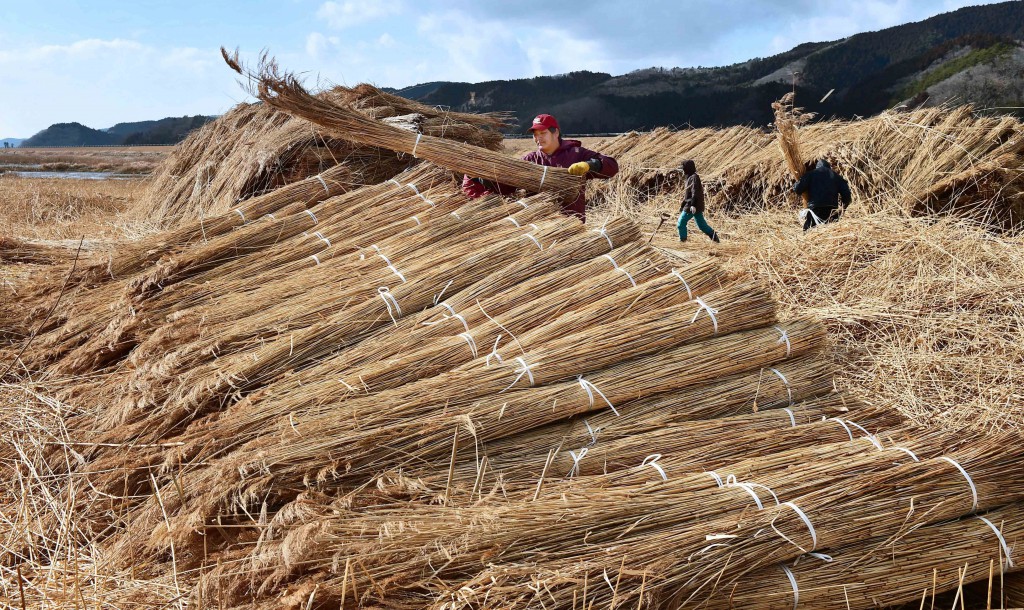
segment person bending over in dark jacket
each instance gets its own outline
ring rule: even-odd
[[[681,166],[685,177],[685,186],[683,199],[680,209],[680,215],[677,226],[680,241],[684,243],[687,239],[687,224],[691,218],[696,220],[697,227],[705,234],[716,243],[720,242],[718,235],[707,223],[704,217],[705,206],[703,185],[700,178],[695,169],[695,161],[686,159]]]
[[[852,199],[848,182],[832,170],[827,161],[819,160],[814,169],[805,173],[793,186],[792,190],[798,194],[808,193],[807,211],[803,227],[804,231],[819,224],[837,221]]]
[[[614,158],[583,148],[578,140],[562,139],[557,119],[549,114],[539,114],[533,121],[530,127],[537,149],[522,156],[523,160],[550,167],[568,168],[569,173],[583,177],[587,180],[596,178],[605,179],[613,177],[618,171],[618,165]],[[515,187],[467,176],[463,179],[462,190],[469,197],[476,198],[489,193],[499,193],[503,195],[512,195],[515,191]],[[562,212],[567,215],[576,217],[585,222],[586,204],[584,187],[573,202],[563,205]]]

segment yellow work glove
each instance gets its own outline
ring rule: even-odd
[[[583,161],[572,164],[568,168],[568,172],[575,176],[583,176],[590,171],[590,165],[587,161]]]

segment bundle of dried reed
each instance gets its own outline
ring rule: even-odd
[[[651,473],[656,485],[616,482],[610,477],[583,477],[567,483],[551,483],[542,497],[494,505],[494,497],[483,498],[476,506],[453,511],[380,498],[373,511],[355,510],[339,501],[321,508],[311,504],[280,512],[269,532],[279,529],[261,542],[261,553],[254,553],[246,574],[268,575],[262,588],[275,591],[284,579],[321,564],[359,562],[361,570],[326,578],[316,577],[323,598],[336,602],[354,587],[361,592],[350,603],[377,601],[393,607],[419,607],[437,604],[476,605],[480,599],[528,605],[542,595],[547,606],[569,607],[589,585],[597,603],[615,596],[616,573],[622,572],[622,586],[640,579],[644,603],[659,589],[658,572],[632,568],[639,563],[692,565],[699,552],[679,561],[679,551],[661,541],[686,542],[699,551],[708,545],[705,535],[728,531],[758,507],[772,504],[772,489],[779,498],[796,497],[863,477],[880,477],[893,468],[892,461],[912,462],[903,450],[877,450],[878,439],[859,439],[851,442],[783,452],[737,463],[721,471],[721,483],[708,473],[672,474],[665,483],[647,460],[635,470]],[[947,439],[940,436],[907,445],[922,456],[939,452]],[[754,477],[764,485],[744,483]],[[605,589],[602,574],[612,578]],[[421,579],[424,568],[434,577]]]
[[[759,570],[744,576],[733,585],[701,603],[706,608],[728,608],[741,607],[762,610],[799,607],[828,609],[865,608],[914,602],[948,591],[961,590],[965,584],[989,581],[989,596],[986,607],[1010,607],[998,602],[1004,598],[1003,574],[1014,569],[1020,561],[1019,544],[1024,537],[1024,505],[1018,502],[988,513],[923,527],[889,538],[876,538],[856,544],[829,550],[827,555],[801,557],[797,561]]]
[[[324,200],[348,191],[357,186],[352,180],[351,170],[343,165],[337,165],[320,173],[241,202],[233,209],[222,214],[187,222],[174,229],[163,231],[133,244],[124,246],[112,254],[108,263],[103,267],[94,270],[98,278],[107,275],[118,278],[133,274],[170,252],[183,248],[199,240],[205,241],[228,232],[249,222],[278,212],[287,206],[301,206],[307,209]]]

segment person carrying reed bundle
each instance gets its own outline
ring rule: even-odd
[[[618,173],[618,164],[614,158],[584,148],[579,140],[563,139],[556,118],[548,114],[541,114],[533,119],[530,129],[538,149],[521,156],[523,160],[550,167],[567,168],[569,173],[576,176],[582,176],[587,180],[596,178],[609,179]],[[463,178],[462,189],[469,198],[476,198],[491,193],[498,193],[504,195],[511,195],[516,191],[513,187],[489,180],[467,176]],[[562,212],[569,216],[574,216],[585,222],[586,206],[585,189],[581,189],[576,199],[570,203],[563,205]]]
[[[801,212],[801,217],[804,221],[803,230],[806,231],[813,226],[838,221],[844,210],[851,202],[851,193],[848,182],[842,177],[834,172],[826,160],[820,159],[812,170],[805,172],[791,189],[796,193],[801,194],[807,193],[807,209]]]
[[[685,186],[683,200],[679,209],[680,216],[677,224],[677,228],[680,242],[685,242],[687,238],[687,225],[690,219],[695,219],[698,228],[715,243],[720,243],[719,236],[707,223],[704,217],[705,205],[704,189],[700,178],[695,169],[695,162],[691,160],[685,160],[680,167],[685,177]],[[678,169],[674,173],[678,174]]]

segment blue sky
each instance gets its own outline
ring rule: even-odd
[[[436,80],[475,81],[529,77],[584,69],[621,74],[640,68],[724,65],[788,50],[801,42],[829,40],[909,22],[981,2],[966,0],[752,0],[514,1],[361,0],[135,1],[0,0],[0,137],[27,137],[54,123],[76,121],[98,129],[122,122],[198,114],[219,114],[248,98],[220,57],[219,47],[237,48],[251,62],[262,49],[268,50],[286,70],[305,74],[309,85],[370,83],[398,87]]]

